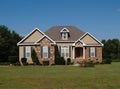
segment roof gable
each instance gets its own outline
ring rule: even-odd
[[[70,31],[66,28],[64,28],[59,32],[68,32]]]
[[[99,45],[103,46],[103,44],[92,35],[91,34],[87,32],[87,33],[84,34],[84,35],[79,39],[87,45]]]
[[[51,43],[52,44],[56,44],[55,41],[54,41],[46,35],[44,35],[44,36],[35,42],[34,44],[38,44],[45,38],[47,38]]]
[[[22,43],[32,43],[36,42],[39,38],[43,37],[44,33],[37,28],[35,28],[35,29],[23,38],[22,40],[17,43],[17,45],[20,45]]]

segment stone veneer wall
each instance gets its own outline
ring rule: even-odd
[[[50,66],[52,64],[54,64],[55,56],[54,57],[55,53],[55,49],[54,45],[51,45],[51,41],[45,37],[45,38],[42,39],[42,41],[40,41],[40,45],[39,46],[35,46],[35,49],[39,60],[42,65],[44,61],[49,61]],[[51,56],[48,58],[42,58],[41,55],[42,54],[41,51],[41,47],[43,47],[44,46],[48,46],[50,50],[49,49],[50,53],[49,55]]]
[[[95,62],[102,62],[102,47],[96,47],[96,57],[90,57],[90,52],[89,54],[90,47],[86,47],[85,51],[86,55],[85,53],[85,59],[89,60],[89,59],[94,61]]]

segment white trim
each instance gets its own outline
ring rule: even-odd
[[[44,36],[42,37],[33,44],[40,44],[37,42],[39,42],[46,36]]]
[[[99,43],[100,43],[102,47],[104,45],[92,35],[88,32],[86,32],[83,36],[79,38],[80,40],[88,34],[89,35],[95,40]]]
[[[75,40],[75,44],[79,41],[84,45],[86,44],[79,39],[76,41]]]
[[[65,41],[54,41],[57,43],[63,42],[63,43],[67,42],[74,43],[76,41],[69,41],[63,40]]]
[[[75,46],[78,41],[80,41],[83,45],[83,46],[87,45],[79,39],[73,43],[72,46]]]
[[[46,37],[55,44],[57,43],[55,41],[45,34]]]
[[[36,28],[27,35],[20,41],[17,43],[17,46],[19,46],[21,42],[22,42],[32,34],[33,32],[38,31],[43,35],[45,34],[40,30],[37,28]]]
[[[17,43],[17,46],[21,45],[25,45],[23,44],[19,44],[22,42],[30,36],[33,32],[38,31],[43,35],[43,37],[39,39],[39,40],[34,43],[36,45],[39,43],[36,43],[45,37],[47,37],[51,42],[52,40],[53,44],[56,44],[55,41],[54,41],[44,33],[40,30],[37,28],[36,28],[32,31],[22,39],[22,40]]]
[[[93,46],[99,47],[103,45],[85,45],[83,45],[87,47],[88,46],[88,47]]]
[[[70,49],[69,51],[69,46],[61,46],[61,56],[65,58],[69,58],[70,57],[69,53]],[[62,51],[63,51],[63,52],[62,53]],[[63,54],[63,55],[62,56],[62,54]],[[67,54],[68,54],[68,55],[67,56]]]
[[[73,47],[73,59],[75,59],[75,47]]]
[[[95,47],[90,47],[90,57],[96,57],[96,54],[95,56],[96,52]]]
[[[34,43],[35,44],[40,44],[37,42],[39,42],[45,37],[47,37],[51,42],[52,40],[53,44],[56,44],[55,41],[54,41],[49,37],[46,35],[44,35],[44,36]]]
[[[25,57],[27,58],[31,58],[31,46],[26,46],[25,49]],[[28,54],[29,54],[29,55],[28,56]]]
[[[70,31],[66,28],[64,28],[59,32],[68,32]],[[62,30],[67,30],[65,31]]]
[[[39,45],[37,44],[29,44],[31,45],[25,44],[20,44],[17,46],[30,46]]]

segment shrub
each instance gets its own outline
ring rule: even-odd
[[[78,64],[80,64],[80,67],[94,67],[95,65],[93,61],[89,60],[84,60]]]
[[[69,57],[67,60],[67,65],[70,65],[71,63],[71,59]]]
[[[101,64],[111,64],[112,62],[112,60],[110,59],[104,59]]]
[[[32,62],[33,60],[34,64],[40,64],[36,53],[34,49],[32,49],[32,53],[31,58],[32,56]]]
[[[0,62],[0,65],[9,65],[11,63],[7,62]]]
[[[60,65],[65,65],[65,62],[64,57],[58,57],[60,56],[56,57],[55,62],[55,64]]]
[[[43,65],[49,65],[49,61],[43,61]]]
[[[110,59],[106,59],[105,63],[107,64],[111,64],[112,60]]]
[[[27,63],[27,58],[21,58],[21,61],[23,65],[26,65]]]
[[[112,59],[112,62],[120,62],[120,59]]]
[[[18,62],[19,61],[19,57],[17,56],[9,56],[8,59],[9,62],[13,64]]]

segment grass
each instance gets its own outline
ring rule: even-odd
[[[118,61],[117,63],[113,63],[110,65],[97,65],[93,68],[83,68],[72,66],[26,66],[20,67],[22,66],[0,66],[0,89],[120,89],[120,64]]]

